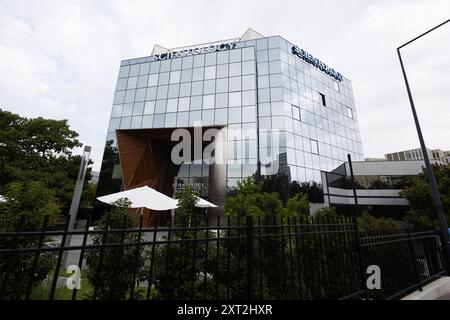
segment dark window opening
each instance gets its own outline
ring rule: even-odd
[[[325,106],[326,106],[326,102],[325,95],[319,92],[320,98],[321,96],[322,105]]]

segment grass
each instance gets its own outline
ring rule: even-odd
[[[93,292],[93,288],[89,282],[87,278],[81,278],[81,289],[77,290],[76,300],[91,300]],[[31,300],[48,300],[50,294],[51,280],[47,285],[43,284],[34,288],[31,295]],[[56,289],[55,291],[54,300],[72,300],[72,296],[73,290],[68,289],[65,285]],[[147,292],[147,287],[135,287],[135,299],[140,300],[146,300]],[[155,295],[155,290],[156,289],[152,288],[150,298],[151,300]],[[128,293],[126,299],[129,299],[129,294]]]
[[[49,281],[47,281],[38,286],[34,287],[31,294],[31,300],[48,300],[50,295],[53,273],[50,273]],[[92,295],[93,289],[90,285],[88,279],[82,278],[80,283],[81,287],[77,292],[76,300],[83,300]],[[72,296],[73,290],[68,289],[66,286],[63,286],[55,289],[54,300],[72,300]],[[60,272],[60,276],[67,276],[67,274],[61,274]]]

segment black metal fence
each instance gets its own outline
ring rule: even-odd
[[[90,230],[88,222],[84,230],[68,231],[49,231],[45,220],[41,231],[21,231],[0,233],[0,299],[7,299],[252,299],[396,299],[445,274],[447,269],[447,259],[439,234],[434,230],[392,230],[384,232],[357,233],[352,220],[345,218],[321,219],[292,217],[280,218],[246,218],[222,221],[218,218],[216,226],[194,223],[181,227],[172,225],[143,228],[141,219],[139,228]],[[69,252],[77,252],[76,264],[81,271],[81,282],[66,272],[65,255]],[[367,281],[372,274],[367,272],[369,266],[379,266],[381,283],[380,289],[368,289]],[[68,289],[65,285],[75,279],[75,289]],[[72,237],[72,245],[65,245],[68,236]],[[57,238],[58,242],[49,240]]]

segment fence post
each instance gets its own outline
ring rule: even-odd
[[[247,255],[247,299],[252,301],[253,297],[253,221],[252,216],[247,216],[246,219],[246,223]]]
[[[423,291],[423,289],[422,282],[420,278],[418,265],[417,262],[417,258],[414,247],[413,240],[411,233],[409,229],[407,229],[408,241],[408,247],[410,252],[411,258],[413,261],[414,269],[418,284],[419,290],[422,291]]]

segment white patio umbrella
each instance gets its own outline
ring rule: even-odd
[[[196,203],[196,207],[203,208],[215,208],[218,206],[212,203],[206,200],[199,197],[196,197],[200,200]]]
[[[146,186],[115,193],[97,198],[100,201],[106,203],[111,204],[121,198],[128,198],[131,202],[131,208],[147,208],[152,210],[161,211],[176,209],[178,205],[178,201],[163,194],[147,186]]]

